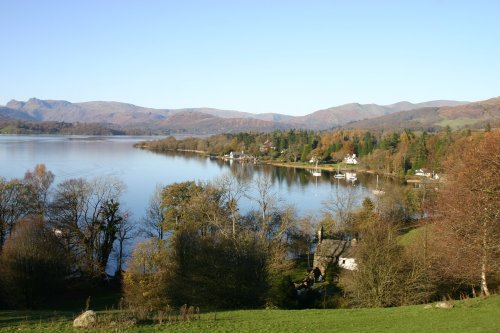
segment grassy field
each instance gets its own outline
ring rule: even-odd
[[[75,329],[70,324],[75,313],[38,311],[32,312],[0,311],[0,332],[7,332],[309,332],[496,332],[500,332],[500,295],[484,299],[480,298],[454,302],[455,307],[451,309],[425,309],[423,305],[396,308],[376,309],[301,310],[262,310],[228,311],[202,314],[201,319],[196,321],[170,324],[141,323],[131,327],[116,326],[110,325],[110,319],[93,329]],[[107,316],[120,316],[120,311],[98,311],[100,322]]]
[[[442,120],[436,124],[444,127],[449,126],[453,129],[456,129],[464,127],[468,125],[472,125],[471,126],[480,121],[480,119],[474,119],[463,117],[457,117],[459,118]]]

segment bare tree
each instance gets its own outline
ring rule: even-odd
[[[256,193],[255,195],[247,195],[247,197],[258,205],[259,221],[258,232],[261,239],[267,238],[271,230],[272,214],[278,210],[278,207],[281,200],[278,195],[274,190],[272,180],[270,176],[260,176],[253,182],[253,188]]]
[[[157,184],[153,193],[151,196],[148,207],[146,209],[146,214],[142,221],[143,221],[143,225],[141,231],[148,237],[156,237],[159,239],[164,239],[164,230],[163,225],[165,217],[164,209],[162,206],[162,197],[163,185]]]
[[[356,235],[352,227],[353,221],[354,208],[357,204],[357,188],[350,186],[345,192],[339,191],[339,188],[332,192],[327,200],[323,201],[323,220],[320,222],[322,230],[319,240],[318,249],[323,253],[324,261],[319,265],[326,269],[333,264],[337,264],[341,255],[344,253],[351,243],[351,239]],[[335,239],[332,241],[322,242],[321,237]]]
[[[290,262],[286,260],[287,250],[288,246],[286,236],[288,232],[294,228],[297,220],[295,209],[291,206],[283,206],[279,197],[273,188],[271,177],[267,176],[261,176],[254,181],[254,190],[256,194],[247,196],[258,205],[258,209],[252,217],[255,222],[253,231],[267,250],[267,268],[270,274],[276,277],[281,275],[290,268]]]
[[[13,179],[8,181],[0,177],[0,250],[1,250],[6,238],[11,234],[15,225],[16,221],[28,215],[32,212],[30,198],[30,193],[28,188],[24,182],[18,179]]]
[[[346,192],[339,191],[338,188],[330,193],[330,197],[326,200],[322,202],[323,208],[323,213],[334,223],[331,223],[326,231],[335,234],[345,234],[349,231],[352,220],[352,216],[354,209],[358,203],[357,188],[352,186],[346,187]]]
[[[238,205],[241,198],[244,196],[248,189],[248,182],[242,178],[233,176],[227,173],[215,179],[213,183],[214,186],[221,191],[223,198],[227,205],[230,215],[231,224],[232,228],[232,237],[235,238],[236,236],[236,229],[239,218],[240,218]]]
[[[315,239],[316,228],[318,224],[314,217],[310,215],[308,215],[298,219],[297,223],[294,228],[292,228],[288,234],[291,249],[295,252],[295,255],[302,255],[305,253],[307,257],[307,266],[311,267],[310,257],[312,252]]]
[[[87,181],[83,179],[71,179],[64,181],[57,186],[54,198],[50,207],[51,222],[64,240],[69,250],[73,253],[80,264],[80,269],[86,273],[93,275],[104,273],[109,255],[111,245],[116,238],[117,226],[121,221],[121,214],[119,210],[119,198],[124,190],[124,185],[121,180],[111,177],[102,177]]]
[[[126,242],[133,239],[137,236],[137,232],[135,226],[131,222],[131,215],[126,211],[123,215],[123,220],[120,224],[116,235],[117,239],[117,247],[116,254],[117,266],[115,276],[121,276],[123,269],[123,265],[127,256],[124,251]]]

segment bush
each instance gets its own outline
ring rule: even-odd
[[[167,286],[168,292],[172,299],[175,306],[186,303],[195,305],[212,306],[225,308],[250,307],[261,305],[263,301],[263,295],[266,289],[266,258],[265,253],[259,243],[252,238],[235,240],[216,236],[201,236],[197,233],[186,231],[180,231],[175,236],[172,244],[170,265],[172,274]]]
[[[266,303],[266,307],[271,308],[293,308],[297,306],[297,292],[294,286],[294,284],[290,276],[277,273],[268,275],[268,288]]]
[[[397,239],[397,230],[389,222],[380,221],[373,229],[367,229],[364,235],[353,252],[356,258],[357,270],[344,272],[341,276],[341,285],[354,306],[365,307],[383,307],[398,306],[421,303],[428,300],[432,292],[432,285],[428,279],[425,261],[420,257],[416,256],[398,244]]]
[[[126,299],[132,307],[144,306],[150,309],[159,310],[168,306],[179,306],[183,304],[222,308],[236,308],[261,306],[264,302],[265,294],[267,290],[266,269],[266,256],[258,241],[250,238],[237,240],[229,239],[213,236],[201,236],[195,232],[179,231],[172,239],[169,248],[164,245],[163,241],[151,240],[137,246],[133,253],[127,271],[124,276],[124,291]]]
[[[163,309],[168,305],[169,301],[166,294],[167,262],[167,254],[164,240],[151,239],[137,244],[133,252],[126,272],[123,277],[123,286],[125,299],[132,310],[145,315],[148,311]]]

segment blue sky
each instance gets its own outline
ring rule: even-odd
[[[48,1],[0,0],[0,106],[12,99],[25,100],[31,97],[68,100],[74,102],[97,100],[126,102],[155,108],[212,107],[257,113],[272,112],[298,115],[349,102],[388,104],[403,100],[418,102],[437,99],[449,99],[474,101],[500,96],[500,1],[261,1],[91,1]]]

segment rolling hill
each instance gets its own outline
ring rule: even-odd
[[[91,102],[73,103],[62,100],[43,100],[32,98],[25,102],[12,100],[4,107],[0,107],[0,117],[28,121],[52,121],[74,123],[94,123],[123,128],[135,128],[158,129],[187,133],[210,134],[225,132],[284,130],[294,128],[321,130],[339,127],[363,119],[370,119],[388,115],[402,113],[425,107],[454,107],[458,105],[462,105],[467,102],[449,101],[440,100],[416,104],[408,102],[401,102],[389,105],[365,104],[352,103],[321,110],[312,113],[304,116],[293,116],[274,113],[255,114],[230,110],[223,110],[210,108],[158,109],[142,107],[127,103],[95,101]]]
[[[343,126],[347,128],[368,129],[401,129],[405,128],[416,129],[440,129],[449,126],[453,129],[461,128],[466,126],[474,128],[482,128],[488,123],[494,127],[500,126],[500,97],[496,97],[488,100],[476,102],[455,106],[427,107],[406,111],[402,111],[379,117],[352,122]]]

